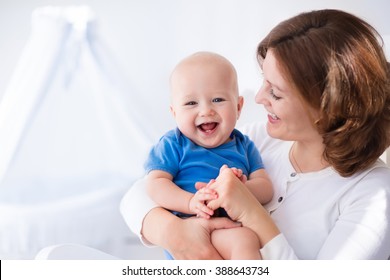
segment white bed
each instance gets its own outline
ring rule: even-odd
[[[60,243],[75,243],[93,247],[123,258],[129,258],[137,255],[129,251],[138,243],[126,226],[119,212],[119,202],[134,180],[143,175],[142,164],[152,141],[147,128],[138,120],[141,116],[137,95],[124,81],[120,71],[115,68],[109,52],[105,49],[96,29],[94,15],[88,7],[44,7],[34,11],[32,18],[32,32],[18,65],[0,105],[0,259],[32,259],[42,248]]]

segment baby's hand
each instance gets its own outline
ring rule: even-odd
[[[191,214],[196,214],[198,218],[199,217],[203,218],[208,219],[214,214],[214,211],[205,204],[209,201],[217,198],[217,195],[215,191],[206,187],[202,188],[195,193],[192,197],[189,202],[189,210]]]
[[[233,167],[229,169],[233,170],[232,171],[236,176],[238,178],[242,181],[241,182],[245,184],[247,180],[247,176],[244,174],[242,170],[238,168]],[[226,165],[223,165],[220,170],[220,172],[227,168],[230,168]]]

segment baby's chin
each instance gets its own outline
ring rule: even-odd
[[[205,138],[199,139],[199,138],[194,141],[195,140],[191,140],[194,142],[198,145],[209,149],[216,148],[222,145],[231,141],[231,139],[230,138],[226,139],[225,138],[221,139],[221,138],[210,137],[207,139],[203,139]]]

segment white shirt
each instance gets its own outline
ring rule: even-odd
[[[387,259],[390,255],[390,169],[380,160],[372,167],[351,177],[346,178],[341,176],[330,167],[317,172],[297,174],[289,160],[289,153],[292,143],[275,139],[268,136],[264,124],[254,123],[247,126],[240,130],[252,139],[260,151],[266,170],[270,177],[274,187],[274,197],[265,207],[280,230],[280,234],[266,244],[261,250],[262,258],[267,259]],[[157,206],[148,198],[143,181],[141,180],[130,189],[121,202],[121,212],[126,222],[132,231],[142,238],[140,233],[144,216],[152,209]]]

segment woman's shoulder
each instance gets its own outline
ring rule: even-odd
[[[371,178],[376,179],[376,180],[385,182],[388,187],[390,187],[390,167],[380,159],[378,159],[372,166],[361,172],[357,174],[357,177],[361,177],[362,179],[367,178]]]
[[[388,203],[390,202],[390,168],[382,161],[379,158],[376,163],[369,168],[354,175],[349,179],[350,191],[351,196],[353,199],[355,201],[363,199],[372,200],[372,199],[376,200],[381,198]]]
[[[390,195],[390,169],[389,165],[387,165],[380,159],[378,159],[374,165],[373,165],[365,171],[363,173],[363,180],[372,182],[369,184],[371,185],[375,185],[379,187],[385,189]]]

